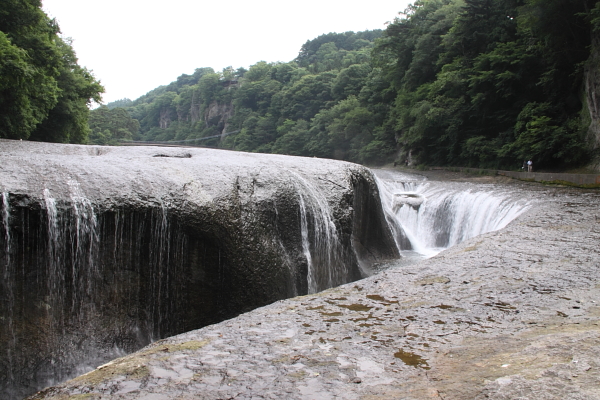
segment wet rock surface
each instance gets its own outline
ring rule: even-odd
[[[539,202],[504,229],[476,237],[417,264],[389,269],[369,278],[315,294],[283,300],[223,322],[156,342],[136,353],[115,360],[87,374],[36,394],[33,398],[133,399],[492,399],[600,399],[600,391],[600,261],[600,193],[525,185],[521,189]]]
[[[21,398],[47,386],[78,375],[120,355],[135,351],[155,340],[217,322],[278,300],[308,293],[360,279],[370,263],[399,256],[383,214],[374,177],[366,167],[338,161],[193,148],[142,147],[134,148],[68,145],[0,140],[0,363],[0,398]],[[143,377],[143,368],[135,376]]]

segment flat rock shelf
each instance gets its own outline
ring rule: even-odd
[[[600,391],[600,249],[600,193],[591,191],[530,186],[522,188],[541,201],[502,230],[475,237],[417,264],[388,269],[375,276],[315,294],[283,300],[217,324],[152,343],[140,351],[115,360],[88,373],[34,395],[31,399],[280,399],[600,399]]]

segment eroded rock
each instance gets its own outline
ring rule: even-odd
[[[24,395],[139,348],[151,341],[227,319],[249,310],[285,298],[315,292],[364,277],[370,263],[399,256],[386,224],[372,172],[359,165],[329,160],[187,148],[130,148],[66,145],[1,140],[0,145],[0,187],[1,201],[0,260],[2,271],[0,314],[0,392],[4,398]],[[167,370],[136,363],[118,370],[128,377],[120,393],[132,392],[141,388],[135,381],[157,374],[162,379],[171,380]],[[188,378],[188,367],[180,379]]]
[[[213,399],[217,398],[328,399],[400,398],[405,399],[600,399],[600,365],[596,357],[600,349],[600,245],[600,222],[595,218],[600,202],[599,193],[523,186],[528,195],[544,201],[501,230],[473,238],[419,264],[390,269],[370,278],[315,294],[281,301],[220,323],[160,341],[139,352],[114,361],[112,375],[97,371],[49,389],[31,398],[46,399],[84,394],[91,399],[142,399],[151,397]],[[135,378],[137,364],[149,369],[147,377]],[[186,349],[186,343],[203,343],[195,349]]]

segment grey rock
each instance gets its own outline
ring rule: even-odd
[[[118,359],[104,367],[39,393],[31,399],[65,398],[84,394],[90,399],[146,399],[154,395],[184,399],[250,398],[330,399],[599,399],[600,302],[600,226],[594,217],[600,205],[600,193],[522,185],[523,193],[541,201],[502,230],[475,237],[417,264],[387,269],[380,274],[318,293],[279,301],[223,322],[155,342],[140,351]],[[116,395],[135,386],[130,382],[140,382],[139,389]]]
[[[16,398],[94,368],[106,361],[138,349],[155,340],[227,319],[277,300],[318,291],[365,277],[371,263],[398,257],[391,231],[387,228],[373,174],[362,166],[338,161],[193,148],[144,147],[132,148],[68,145],[0,140],[0,261],[2,277],[0,296],[0,397]],[[110,395],[125,396],[146,391],[141,379],[162,382],[183,382],[195,377],[197,365],[181,366],[175,370],[154,366],[134,366],[135,372],[113,384],[98,382]],[[220,360],[227,351],[219,349],[199,366]],[[214,385],[224,380],[222,371],[204,377]],[[277,374],[267,369],[260,374]],[[240,371],[236,365],[226,371]]]

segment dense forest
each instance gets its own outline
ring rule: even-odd
[[[69,38],[61,38],[59,28],[55,20],[51,20],[42,10],[41,0],[2,0],[0,11],[0,138],[21,139],[70,143],[86,143],[90,130],[88,124],[89,106],[92,101],[101,101],[102,86],[88,70],[79,66]]]
[[[512,169],[521,165],[524,159],[533,158],[537,168],[556,169],[589,164],[599,153],[600,139],[600,2],[589,0],[418,0],[382,30],[325,34],[305,43],[293,61],[273,63],[260,61],[246,69],[230,67],[220,71],[202,67],[135,100],[123,99],[90,111],[89,128],[80,125],[87,116],[85,103],[97,98],[101,88],[87,70],[78,67],[69,42],[57,37],[58,27],[42,13],[28,15],[16,6],[28,3],[31,12],[39,2],[9,0],[9,11],[0,10],[0,101],[2,105],[0,137],[111,144],[129,141],[173,142],[247,151],[333,158],[368,164],[392,162],[433,165],[453,165]],[[75,111],[70,130],[58,116],[67,109]],[[29,51],[43,45],[52,50],[40,52],[51,59],[36,59]],[[22,23],[5,23],[9,20],[28,21],[30,28],[21,29]],[[43,40],[27,40],[27,35],[43,36]]]

